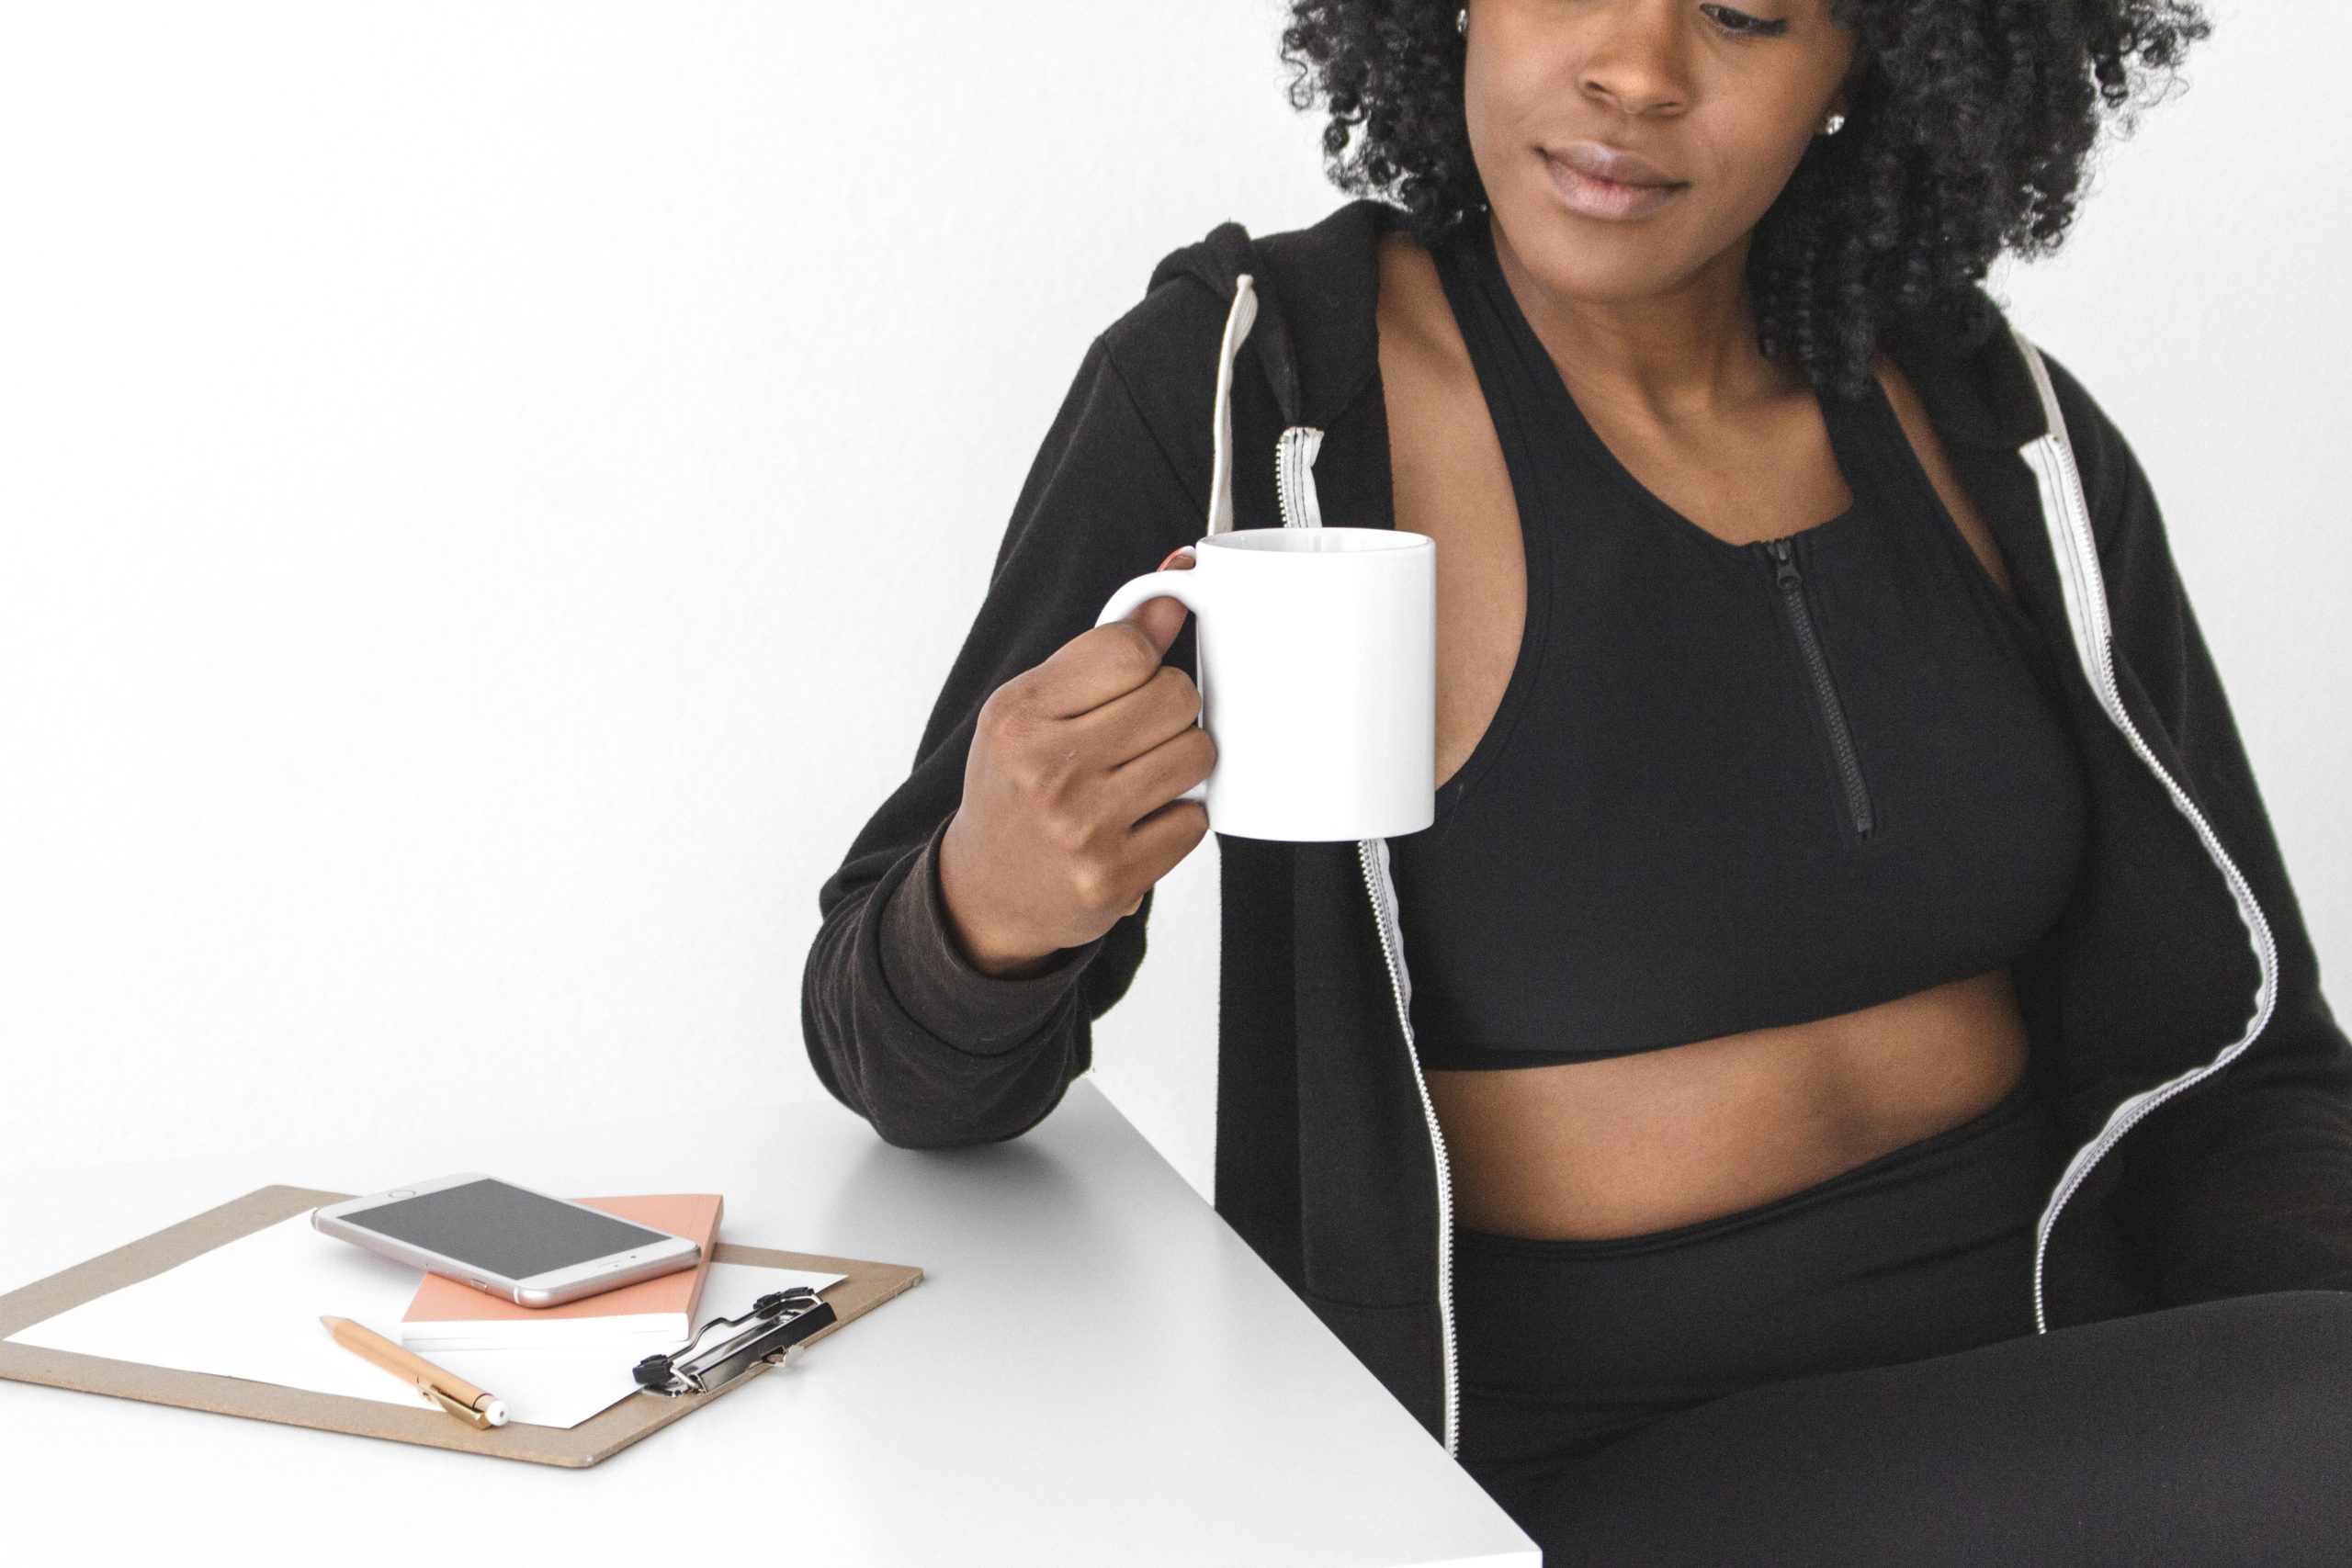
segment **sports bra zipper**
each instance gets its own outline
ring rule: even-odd
[[[1776,579],[1783,607],[1799,647],[1817,709],[1830,739],[1838,780],[1857,839],[1868,839],[1872,829],[1874,814],[1849,725],[1832,682],[1827,664],[1804,592],[1804,580],[1794,562],[1792,541],[1785,537],[1770,541],[1767,549],[1777,563]]]

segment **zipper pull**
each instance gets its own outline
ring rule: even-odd
[[[1793,562],[1791,541],[1785,538],[1770,541],[1768,548],[1777,563],[1776,581],[1783,588],[1802,583],[1802,576]]]

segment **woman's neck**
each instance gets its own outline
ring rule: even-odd
[[[1746,281],[1747,243],[1745,238],[1666,293],[1633,299],[1599,301],[1568,296],[1548,287],[1526,265],[1498,224],[1491,231],[1503,276],[1526,320],[1581,404],[1606,403],[1669,425],[1715,418],[1792,393],[1804,384],[1793,369],[1767,359],[1757,346],[1754,313]]]

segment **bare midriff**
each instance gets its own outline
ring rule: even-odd
[[[1552,1239],[1625,1237],[1675,1228],[1770,1202],[1968,1121],[1997,1105],[2018,1083],[2026,1066],[2027,1041],[2006,969],[1838,1017],[1749,1032],[1645,1054],[1556,1066],[1426,1075],[1452,1160],[1457,1224],[1498,1235]]]
[[[1544,1239],[1610,1239],[1673,1229],[1772,1201],[1966,1122],[1999,1104],[2027,1070],[2027,1033],[2005,968],[1841,1015],[1617,1057],[1532,1068],[1429,1073],[1428,1083],[1452,1161],[1456,1222],[1482,1232]],[[1397,239],[1382,253],[1380,354],[1397,526],[1438,540],[1437,781],[1448,779],[1472,753],[1501,702],[1521,642],[1526,602],[1524,557],[1510,479],[1475,375],[1428,255]],[[1576,384],[1573,365],[1562,367],[1589,420],[1631,471],[1684,515],[1733,544],[1781,536],[1834,516],[1850,502],[1810,392],[1798,385],[1717,430],[1661,424]],[[1963,536],[2004,589],[2007,572],[1909,388],[1890,366],[1881,373],[1891,404]]]

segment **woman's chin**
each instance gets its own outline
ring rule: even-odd
[[[1697,247],[1675,243],[1670,231],[1655,223],[1594,221],[1555,207],[1548,212],[1500,214],[1498,239],[1510,247],[1519,266],[1547,296],[1587,306],[1625,306],[1667,296],[1686,286],[1714,259]]]

